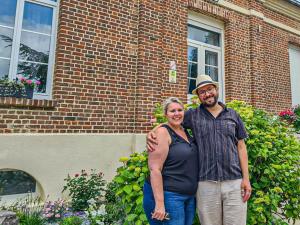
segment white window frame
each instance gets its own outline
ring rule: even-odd
[[[198,13],[193,12],[189,12],[188,17],[188,24],[211,31],[215,32],[220,34],[220,47],[198,41],[187,38],[188,46],[192,46],[198,48],[198,73],[197,75],[201,74],[205,74],[205,50],[213,51],[218,53],[218,61],[219,65],[218,68],[219,96],[219,100],[225,103],[225,93],[224,70],[225,72],[224,65],[224,26],[223,22]],[[187,99],[189,103],[192,95],[187,93]]]
[[[58,13],[59,0],[56,2],[48,0],[18,0],[17,2],[16,9],[15,22],[13,38],[11,54],[9,72],[9,79],[12,80],[16,78],[18,62],[19,50],[21,34],[24,8],[25,2],[29,2],[53,8],[52,27],[50,45],[49,57],[48,66],[47,76],[46,91],[45,93],[34,93],[33,99],[52,99],[52,92],[53,78],[55,59],[55,52],[57,35]]]
[[[292,51],[298,52],[296,53],[298,55],[300,60],[300,48],[294,45],[289,45],[289,55],[290,73],[290,82],[291,92],[292,102],[292,106],[294,106],[298,104],[300,104],[299,99],[295,99],[294,93],[296,90],[300,91],[299,88],[299,84],[296,84],[294,81],[295,78],[293,77],[294,73],[298,73],[298,76],[300,76],[300,71],[295,71],[295,68],[292,68],[295,63],[296,65],[295,61],[293,61],[293,65],[291,61],[296,59],[291,59],[292,54],[293,54]],[[299,65],[298,66],[297,64],[298,68],[300,68]]]

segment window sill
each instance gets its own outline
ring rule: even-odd
[[[30,99],[23,98],[7,97],[0,97],[0,108],[14,107],[27,108],[43,108],[48,109],[55,108],[57,105],[57,101],[52,100],[48,100]]]

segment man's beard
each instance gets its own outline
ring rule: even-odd
[[[209,107],[207,108],[214,107],[218,102],[218,95],[214,95],[213,98],[214,98],[214,102],[213,103],[209,103],[203,102],[202,103],[204,107]]]

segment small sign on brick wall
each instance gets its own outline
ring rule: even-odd
[[[177,72],[176,69],[176,62],[174,61],[170,61],[169,72],[169,82],[172,83],[176,83]]]

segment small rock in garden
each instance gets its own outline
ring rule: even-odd
[[[16,213],[9,211],[0,211],[0,224],[3,225],[18,225],[19,223],[17,218]]]

